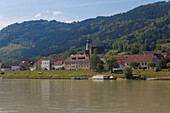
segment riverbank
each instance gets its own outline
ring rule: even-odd
[[[108,72],[104,72],[100,73],[95,71],[89,70],[56,70],[44,71],[40,70],[42,71],[6,71],[4,72],[0,71],[0,77],[4,79],[72,79],[76,77],[82,78],[84,79],[88,79],[94,76],[95,75],[111,75],[115,78],[125,78],[125,74],[124,76],[123,72],[115,72],[111,74]],[[134,71],[133,69],[133,74],[137,75],[141,75],[141,77],[144,77],[148,79],[148,80],[152,79],[165,80],[170,80],[170,71],[166,70],[164,70],[157,72],[155,70],[151,70],[135,69]]]

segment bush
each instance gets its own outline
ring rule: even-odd
[[[125,67],[124,72],[125,75],[127,79],[131,79],[132,77],[132,68],[130,67]]]
[[[163,70],[159,67],[156,67],[156,72],[161,71]]]
[[[114,70],[114,73],[117,74],[122,74],[123,72],[123,70]]]

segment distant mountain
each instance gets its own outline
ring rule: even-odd
[[[124,51],[128,50],[128,46],[135,43],[141,45],[161,44],[170,43],[170,2],[158,2],[153,4],[143,5],[125,13],[119,14],[112,16],[104,17],[100,17],[89,19],[79,22],[74,22],[70,24],[54,21],[56,20],[50,21],[45,20],[29,21],[21,23],[16,23],[9,26],[5,28],[0,31],[0,59],[6,62],[14,61],[27,58],[31,58],[43,56],[47,56],[51,54],[60,54],[69,52],[73,51],[77,51],[81,52],[85,47],[85,42],[88,37],[92,43],[92,45],[97,46],[102,46],[106,49],[112,49],[112,45],[114,49],[119,49],[120,51]]]

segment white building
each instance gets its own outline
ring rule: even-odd
[[[42,62],[41,66],[42,70],[50,70],[50,60],[48,59],[42,59],[41,62]]]
[[[159,61],[157,57],[153,54],[139,54],[137,55],[129,55],[126,61],[125,62],[125,66],[130,66],[131,61],[132,62],[136,62],[140,65],[138,67],[149,69],[152,69],[146,65],[148,64],[146,63],[150,62],[154,62],[156,66],[157,65],[159,64]]]

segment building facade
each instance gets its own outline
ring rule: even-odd
[[[57,70],[61,70],[63,67],[63,61],[56,61],[52,66],[53,69]]]
[[[147,69],[151,68],[147,66],[147,63],[150,62],[154,62],[156,66],[157,65],[159,64],[159,61],[157,57],[153,54],[140,54],[138,55],[130,55],[128,56],[126,61],[125,62],[125,66],[130,66],[131,61],[132,62],[136,62],[140,65],[138,67]]]
[[[89,70],[90,68],[90,58],[88,56],[84,55],[71,55],[69,58],[64,61],[63,65],[64,69],[69,70]]]
[[[44,70],[50,70],[50,60],[48,59],[42,59],[41,61],[42,65],[41,63],[41,69]]]

